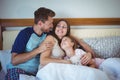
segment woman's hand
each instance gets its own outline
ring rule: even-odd
[[[86,65],[89,63],[92,58],[91,52],[90,54],[89,52],[85,54],[81,57],[81,64]]]

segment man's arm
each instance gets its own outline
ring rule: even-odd
[[[46,44],[40,44],[42,45],[30,52],[24,53],[17,54],[19,53],[12,53],[12,63],[13,65],[17,65],[21,63],[23,63],[31,59],[37,55],[43,52],[48,49],[51,45],[47,44],[47,46],[46,48]]]
[[[13,65],[17,65],[21,63],[23,63],[31,59],[37,55],[40,54],[46,50],[51,48],[53,45],[49,43],[50,44],[46,43],[41,43],[38,47],[33,50],[29,52],[23,53],[18,53],[13,51],[12,54],[12,60],[11,60]]]

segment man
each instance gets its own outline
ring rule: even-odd
[[[39,63],[39,56],[41,52],[45,51],[45,50],[50,48],[52,45],[48,44],[41,44],[42,43],[42,41],[46,38],[47,34],[51,29],[53,26],[53,17],[55,16],[55,12],[49,9],[42,7],[38,9],[34,12],[34,23],[33,27],[29,27],[22,30],[20,32],[16,38],[16,39],[13,45],[11,53],[12,53],[12,59],[11,63],[7,66],[7,71],[6,78],[4,79],[9,80],[19,80],[19,74],[36,75]],[[40,44],[43,46],[41,47],[39,46]],[[47,45],[47,47],[44,46]]]

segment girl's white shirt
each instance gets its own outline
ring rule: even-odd
[[[81,62],[80,58],[85,54],[87,53],[81,49],[76,49],[75,51],[75,55],[71,57],[70,58],[70,62],[71,60],[72,64],[76,64],[79,65],[77,64],[82,65]]]

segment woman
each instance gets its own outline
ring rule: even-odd
[[[83,66],[77,65],[72,65],[70,60],[64,60],[63,58],[65,54],[63,50],[60,47],[60,43],[63,37],[66,36],[70,36],[70,26],[66,20],[60,19],[62,20],[59,20],[53,30],[54,32],[50,35],[48,35],[44,42],[50,44],[48,43],[53,44],[53,48],[47,50],[42,53],[41,52],[40,60],[40,64],[38,72],[36,76],[38,79],[43,80],[98,80],[98,77],[102,78],[100,79],[103,80],[109,80],[105,73],[97,69]],[[79,43],[87,53],[88,54],[84,54],[81,59],[81,63],[84,65],[88,64],[90,61],[92,57],[91,53],[93,53],[93,52],[88,45],[83,42],[84,41],[78,41],[78,39],[74,37],[75,38],[77,42],[79,42]],[[60,64],[60,63],[64,63],[65,64]]]
[[[60,63],[67,63],[67,64],[71,63],[71,62],[67,60],[63,60],[62,57],[64,56],[64,52],[63,51],[59,46],[60,43],[62,38],[65,36],[70,36],[70,26],[68,22],[66,20],[62,19],[58,21],[53,29],[53,33],[50,35],[48,35],[44,42],[51,43],[54,45],[53,48],[53,50],[50,50],[50,49],[42,53],[40,59],[40,64],[43,66],[51,62]],[[83,57],[82,55],[81,61],[83,65],[84,65],[88,64],[91,59],[92,54],[94,53],[90,47],[85,43],[81,40],[77,39],[78,38],[72,37],[76,39],[74,40],[77,40],[79,43],[84,49],[84,50],[88,52],[88,54],[85,54]]]

